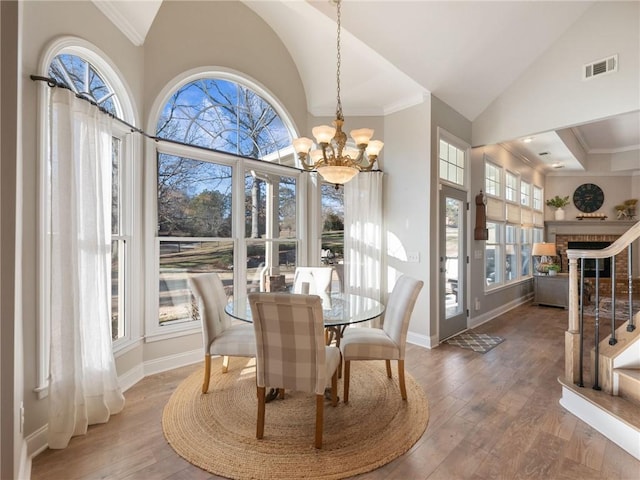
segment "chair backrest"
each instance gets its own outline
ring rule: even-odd
[[[217,273],[210,273],[195,275],[190,277],[189,282],[192,290],[198,301],[200,314],[202,322],[204,349],[205,353],[208,353],[211,342],[227,328],[231,325],[231,320],[224,310],[227,302],[227,297],[225,293],[223,284]]]
[[[308,294],[319,295],[323,295],[330,292],[333,271],[333,267],[297,267],[294,276],[293,293],[303,293],[303,283],[308,283],[309,287]]]
[[[395,343],[399,346],[400,352],[400,358],[404,360],[407,333],[410,319],[418,296],[423,286],[424,282],[403,274],[397,281],[390,295],[385,309],[383,323],[383,329]]]
[[[323,393],[326,385],[324,328],[322,306],[320,296],[284,293],[250,293],[248,296],[252,312],[253,323],[256,336],[256,380],[258,388],[268,386],[298,391]]]

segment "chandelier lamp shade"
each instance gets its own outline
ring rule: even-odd
[[[333,122],[333,126],[324,125],[313,127],[312,133],[319,148],[314,148],[314,143],[311,139],[304,137],[293,139],[293,145],[304,170],[309,171],[317,171],[327,182],[335,184],[343,184],[349,181],[361,171],[371,171],[384,144],[378,140],[371,140],[374,133],[373,129],[365,128],[352,130],[350,134],[357,148],[347,147],[347,136],[343,131],[344,120],[340,95],[340,71],[341,63],[340,44],[341,22],[341,0],[333,0],[337,8],[337,68],[336,72],[337,88],[337,97],[336,118]]]

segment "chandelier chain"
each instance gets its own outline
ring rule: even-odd
[[[336,0],[337,12],[337,67],[336,71],[337,91],[337,98],[336,117],[341,120],[344,120],[340,95],[340,78],[341,56],[341,0]]]

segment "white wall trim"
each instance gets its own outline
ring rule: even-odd
[[[559,402],[565,409],[592,427],[633,456],[640,461],[640,431],[632,427],[627,423],[599,408],[591,402],[585,399],[571,390],[563,386],[562,389],[562,396]]]
[[[47,436],[48,438],[48,425],[44,425],[31,434],[26,437],[24,441],[24,445],[23,449],[24,455],[21,455],[20,469],[18,479],[30,479],[31,473],[32,459],[48,447]]]
[[[472,318],[470,318],[468,325],[468,329],[473,329],[511,310],[532,300],[533,298],[533,292],[513,300],[495,309]]]
[[[144,377],[155,374],[167,371],[184,366],[190,365],[202,361],[204,354],[202,348],[199,348],[194,350],[166,356],[156,359],[148,361],[143,363]]]
[[[144,366],[141,364],[137,364],[136,366],[119,376],[118,377],[118,382],[123,393],[133,386],[138,382],[144,378]]]
[[[426,348],[430,349],[438,345],[438,341],[437,336],[426,336],[426,335],[408,332],[407,337],[407,342],[413,344]]]

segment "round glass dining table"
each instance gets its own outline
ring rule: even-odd
[[[335,339],[338,346],[343,333],[346,327],[352,324],[363,322],[379,317],[384,312],[385,307],[381,302],[365,296],[341,292],[322,295],[318,295],[322,298],[324,326]],[[251,310],[247,296],[243,295],[232,298],[226,305],[225,310],[230,316],[243,321],[252,322]],[[332,340],[328,339],[328,343]]]

